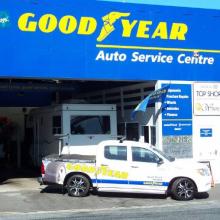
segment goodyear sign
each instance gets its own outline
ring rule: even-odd
[[[0,62],[0,77],[60,78],[69,79],[136,80],[201,80],[220,80],[218,70],[220,66],[220,48],[218,41],[220,35],[218,17],[220,13],[215,10],[193,9],[135,4],[106,2],[91,0],[67,0],[61,1],[57,0],[49,1],[32,0],[22,1],[17,0],[11,1],[0,0],[0,43],[2,56]]]

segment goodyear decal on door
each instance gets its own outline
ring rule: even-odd
[[[89,174],[100,175],[102,176],[113,177],[121,179],[126,179],[128,178],[128,174],[129,173],[118,170],[114,170],[110,169],[107,167],[106,166],[96,167],[92,165],[82,164],[75,164],[67,163],[66,165],[66,169],[68,172],[73,171],[78,171],[83,172]]]

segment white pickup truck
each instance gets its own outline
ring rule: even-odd
[[[211,186],[211,176],[208,167],[201,163],[193,162],[182,162],[174,161],[174,158],[169,157],[155,148],[153,148],[147,144],[133,141],[127,141],[110,140],[101,142],[97,147],[95,155],[66,154],[64,155],[54,155],[48,156],[43,159],[41,170],[42,176],[39,181],[43,184],[60,184],[64,186],[70,196],[80,197],[88,195],[91,190],[95,189],[99,191],[110,192],[144,193],[159,194],[170,194],[174,199],[181,200],[191,200],[199,192],[206,192],[210,190]]]

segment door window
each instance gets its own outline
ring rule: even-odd
[[[142,162],[157,163],[159,160],[160,159],[156,154],[149,150],[144,148],[138,147],[132,147],[132,161],[138,162]]]
[[[113,160],[125,160],[126,162],[127,158],[127,147],[125,146],[105,146],[104,150],[104,154],[105,158]]]

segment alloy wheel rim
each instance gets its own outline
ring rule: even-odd
[[[76,177],[72,179],[69,185],[69,189],[72,194],[76,196],[78,196],[86,191],[87,186],[86,185],[85,181],[82,179],[84,178]]]
[[[192,197],[194,193],[194,189],[193,184],[189,181],[185,180],[183,181],[182,181],[178,184],[177,189],[177,193],[180,198],[183,198],[188,199]]]

